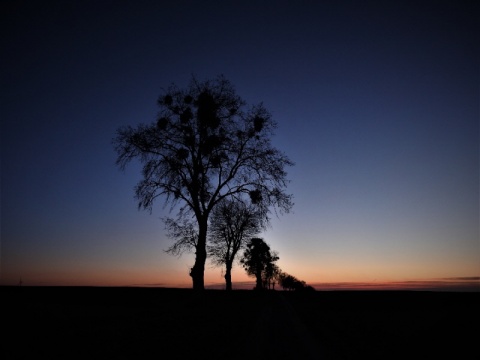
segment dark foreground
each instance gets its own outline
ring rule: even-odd
[[[218,290],[208,290],[199,295],[188,289],[134,288],[3,287],[1,291],[2,359],[58,358],[118,359],[122,358],[133,359],[153,358],[166,359],[358,359],[434,359],[438,358],[473,359],[479,356],[480,293],[418,292],[371,292],[353,291],[297,293],[279,291],[264,293],[237,290],[230,293]]]

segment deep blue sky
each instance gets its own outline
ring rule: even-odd
[[[194,260],[189,254],[178,259],[162,253],[171,244],[159,219],[167,212],[160,201],[152,214],[137,210],[132,190],[140,177],[139,166],[130,166],[123,174],[116,166],[112,140],[118,127],[154,121],[157,112],[156,99],[172,82],[185,87],[193,74],[201,80],[224,74],[249,104],[263,102],[280,125],[273,142],[297,164],[289,172],[289,190],[294,196],[294,212],[274,220],[272,228],[262,235],[280,255],[279,267],[308,282],[362,281],[366,282],[448,278],[480,275],[479,209],[479,97],[480,71],[479,5],[474,1],[72,1],[62,2],[8,1],[2,7],[1,142],[1,283],[60,284],[143,284],[148,283],[189,284],[188,270]],[[221,269],[208,269],[206,282],[222,282]],[[239,266],[233,273],[234,281],[246,280]]]

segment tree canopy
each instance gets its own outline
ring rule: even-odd
[[[244,100],[238,96],[232,84],[222,76],[213,80],[199,81],[193,77],[189,85],[182,90],[173,83],[158,99],[159,112],[156,121],[148,124],[120,127],[113,141],[117,155],[117,164],[123,170],[132,160],[139,160],[143,166],[141,179],[134,189],[139,208],[151,211],[156,199],[162,196],[165,204],[170,204],[170,211],[176,210],[175,217],[167,219],[167,226],[176,242],[172,249],[177,251],[190,250],[195,251],[195,262],[190,272],[194,289],[203,289],[205,264],[207,257],[207,235],[210,214],[215,207],[224,200],[241,199],[256,207],[262,221],[268,222],[270,211],[288,212],[293,205],[292,195],[285,193],[288,182],[286,168],[294,164],[289,158],[270,143],[277,124],[262,103],[248,107]],[[182,226],[188,226],[187,237]]]

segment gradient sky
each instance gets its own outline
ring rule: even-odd
[[[281,269],[309,283],[413,281],[480,276],[479,203],[479,103],[480,65],[479,4],[475,1],[243,1],[8,1],[2,4],[1,23],[1,284],[56,285],[140,285],[191,286],[188,270],[193,264],[193,254],[176,258],[164,253],[171,243],[159,218],[169,213],[160,200],[151,213],[137,210],[133,189],[140,177],[140,164],[132,164],[122,173],[115,165],[116,155],[110,142],[118,127],[154,121],[158,110],[155,100],[170,83],[185,87],[193,74],[202,81],[224,73],[248,104],[262,102],[280,125],[273,143],[297,164],[289,170],[289,192],[294,195],[294,212],[272,220],[272,227],[261,235],[279,254]],[[206,284],[223,283],[222,270],[207,266]],[[238,265],[233,272],[233,281],[250,281]]]

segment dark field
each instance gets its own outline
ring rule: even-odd
[[[237,291],[206,290],[202,295],[186,289],[135,288],[1,287],[2,323],[1,359],[61,358],[116,359],[123,358],[134,359],[147,358],[170,359],[372,359],[477,359],[480,354],[480,293],[347,291],[319,291],[310,293]]]

